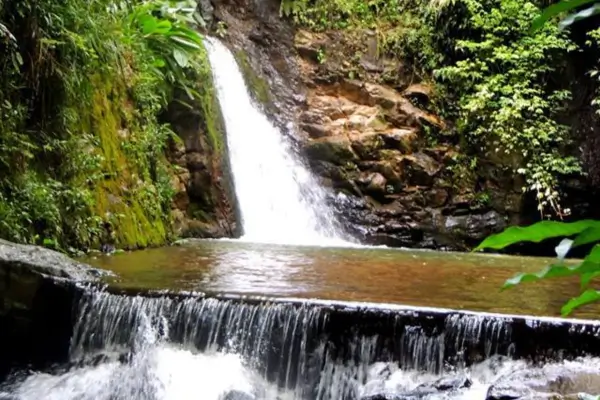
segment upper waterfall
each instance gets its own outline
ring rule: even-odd
[[[215,86],[225,122],[229,154],[235,189],[241,213],[243,232],[243,239],[255,242],[306,245],[341,245],[345,243],[341,229],[336,226],[334,215],[325,202],[325,193],[309,172],[297,159],[282,134],[268,119],[252,100],[241,71],[232,53],[218,39],[206,38],[205,43],[212,68]]]

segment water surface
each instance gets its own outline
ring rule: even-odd
[[[549,264],[550,259],[374,248],[336,248],[255,244],[233,241],[190,241],[181,245],[89,259],[90,264],[115,271],[119,276],[114,282],[126,287],[236,293],[283,297],[315,298],[337,300],[378,302],[504,313],[539,315],[558,315],[561,306],[565,301],[579,293],[578,279],[560,279],[528,284],[502,292],[500,289],[504,281],[521,271],[536,271]],[[596,318],[600,313],[600,306],[589,306],[577,312],[575,318]]]

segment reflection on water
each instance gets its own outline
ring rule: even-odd
[[[536,271],[549,263],[547,259],[525,258],[488,255],[383,249],[379,248],[333,248],[281,246],[225,241],[190,241],[182,245],[85,260],[93,264],[119,273],[118,284],[131,287],[209,291],[234,293],[393,303],[495,312],[540,315],[557,315],[564,301],[578,294],[579,287],[577,279],[560,279],[531,284],[502,292],[500,288],[506,279],[521,271]],[[596,318],[600,307],[591,306],[580,311],[574,316],[581,318]]]

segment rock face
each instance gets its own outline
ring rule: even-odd
[[[175,190],[175,194],[172,205],[172,213],[175,225],[174,230],[179,237],[215,238],[240,236],[237,230],[234,189],[228,165],[228,157],[225,143],[225,132],[216,97],[213,97],[213,115],[207,115],[199,103],[190,108],[179,102],[171,102],[165,117],[179,137],[179,140],[171,140],[167,155],[176,169],[171,183]],[[208,124],[212,123],[219,136],[211,141]]]
[[[67,354],[72,326],[72,309],[73,299],[76,294],[74,282],[94,282],[101,274],[105,273],[75,261],[57,252],[34,246],[20,245],[0,240],[0,378],[14,367],[27,365],[38,366],[48,363],[64,360]]]
[[[442,137],[447,128],[446,123],[428,110],[433,88],[422,82],[412,82],[399,61],[378,58],[372,47],[371,32],[353,33],[363,37],[351,37],[342,32],[317,33],[300,30],[296,34],[294,43],[306,93],[307,104],[299,113],[299,125],[303,133],[302,149],[313,171],[323,178],[324,184],[344,195],[331,198],[351,232],[367,243],[428,248],[468,249],[490,234],[501,230],[509,223],[519,221],[522,209],[519,177],[500,171],[492,164],[469,168],[467,159],[461,158],[459,147],[449,140],[445,143],[433,142],[431,132],[436,132],[436,137]]]

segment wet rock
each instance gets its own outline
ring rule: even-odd
[[[444,392],[458,391],[459,390],[471,387],[472,382],[467,376],[453,376],[449,377],[443,377],[431,383],[427,383],[420,385],[413,389],[403,392],[387,392],[383,391],[380,393],[370,395],[362,398],[361,400],[415,400],[433,397],[442,396]]]
[[[528,399],[536,398],[541,399],[549,397],[535,397],[536,395],[540,396],[541,395],[530,388],[523,385],[516,385],[514,383],[506,386],[500,385],[494,385],[490,387],[486,395],[486,400],[505,400]]]
[[[480,241],[492,233],[504,229],[506,225],[503,217],[497,211],[490,211],[484,214],[478,215],[450,216],[446,219],[444,227],[446,231],[454,236],[461,238],[469,238]]]
[[[0,274],[3,274],[6,278],[23,276],[28,275],[43,278],[49,277],[62,278],[79,281],[94,281],[100,276],[108,274],[108,272],[90,267],[90,266],[76,261],[61,253],[38,246],[17,244],[0,239]]]
[[[431,186],[437,173],[440,171],[441,167],[433,158],[423,153],[415,153],[409,156],[405,156],[402,161],[404,172],[409,184],[420,186]]]
[[[597,361],[591,360],[587,363],[570,362],[547,364],[540,368],[522,368],[499,377],[489,389],[485,400],[541,399],[569,399],[582,398],[579,394],[588,393],[600,393],[600,376]]]
[[[443,377],[438,380],[431,385],[439,391],[447,391],[468,388],[472,386],[472,381],[468,377],[463,375],[457,376]]]
[[[329,132],[327,131],[323,125],[315,124],[302,124],[300,127],[306,132],[307,132],[310,137],[311,138],[315,139],[322,138],[328,136],[329,136]]]
[[[435,188],[426,193],[426,204],[431,207],[441,207],[445,205],[449,197],[449,194],[447,190],[442,188]]]
[[[311,141],[306,145],[305,150],[306,154],[310,159],[330,162],[339,165],[343,165],[349,162],[356,161],[358,158],[351,148],[350,141],[344,137],[329,137]]]
[[[51,361],[66,360],[71,333],[72,307],[76,289],[74,282],[94,282],[101,276],[107,273],[73,260],[63,254],[36,246],[22,245],[0,240],[0,355],[0,378],[12,367],[28,364],[39,366]]]
[[[198,3],[198,7],[200,14],[202,17],[207,26],[211,26],[213,22],[214,18],[214,8],[210,0],[199,0]]]

